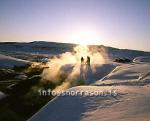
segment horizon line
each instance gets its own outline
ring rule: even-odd
[[[42,40],[33,40],[31,41],[0,41],[0,43],[26,43],[39,42],[44,42],[55,43],[66,44],[79,45],[81,44],[76,43],[66,42],[56,41]],[[100,46],[111,47],[116,49],[127,50],[141,51],[147,52],[150,52],[149,50],[142,50],[138,49],[124,48],[120,48],[108,45],[98,44],[90,44],[86,46]]]

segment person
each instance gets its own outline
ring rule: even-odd
[[[90,58],[91,57],[87,56],[87,65],[90,65]]]
[[[84,62],[84,58],[82,56],[81,58],[81,64],[85,63]]]

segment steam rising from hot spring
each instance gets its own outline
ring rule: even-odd
[[[57,84],[57,83],[61,83],[61,84],[60,86],[56,87],[56,90],[63,90],[76,85],[77,80],[80,80],[81,62],[81,58],[82,56],[85,60],[86,61],[87,56],[89,56],[91,60],[91,67],[93,72],[95,67],[98,64],[104,63],[104,51],[103,53],[98,50],[98,48],[90,48],[86,46],[82,46],[80,45],[75,47],[74,46],[73,52],[66,52],[58,56],[56,56],[47,63],[47,66],[50,68],[45,69],[42,74],[43,79],[51,81]],[[64,79],[62,83],[61,82],[62,80],[63,79]]]

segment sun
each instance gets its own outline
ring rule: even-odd
[[[73,42],[77,44],[84,45],[94,45],[98,44],[98,43],[100,39],[98,35],[97,34],[93,32],[83,31],[84,32],[79,32],[73,35],[72,38]]]

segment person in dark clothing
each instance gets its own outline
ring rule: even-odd
[[[84,59],[85,58],[81,57],[81,64],[84,64]]]
[[[90,65],[90,58],[91,57],[87,56],[87,65]]]

